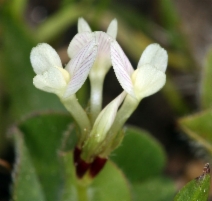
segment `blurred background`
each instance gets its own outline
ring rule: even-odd
[[[28,114],[34,111],[47,110],[54,110],[65,111],[58,98],[54,95],[37,90],[31,82],[34,75],[29,59],[31,49],[39,43],[45,42],[50,44],[56,49],[65,65],[69,59],[66,51],[70,41],[77,32],[77,21],[80,16],[88,21],[93,30],[100,30],[105,31],[111,20],[115,18],[118,20],[118,33],[117,40],[123,48],[135,69],[142,52],[149,43],[158,43],[168,51],[169,59],[167,74],[167,82],[164,88],[156,94],[143,100],[136,111],[129,120],[128,123],[149,131],[163,146],[167,154],[167,164],[164,173],[175,181],[176,189],[181,188],[187,182],[201,174],[204,164],[211,161],[211,158],[205,149],[196,141],[190,139],[179,126],[178,119],[193,114],[202,110],[201,99],[201,86],[207,53],[212,43],[212,2],[207,0],[133,0],[129,1],[125,0],[83,0],[79,1],[73,0],[57,0],[53,1],[47,0],[0,0],[0,201],[8,200],[12,166],[14,159],[13,145],[6,138],[7,129]],[[111,68],[106,78],[104,88],[104,106],[118,95],[122,90]],[[89,83],[88,81],[77,96],[85,108],[89,95]]]

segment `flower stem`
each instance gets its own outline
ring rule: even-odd
[[[116,136],[116,134],[120,131],[127,120],[135,110],[137,107],[140,101],[139,101],[135,98],[128,94],[125,99],[123,104],[119,110],[117,114],[113,124],[109,132],[108,138],[109,138],[110,140],[111,136]]]
[[[102,108],[102,100],[103,86],[104,78],[100,77],[92,77],[90,80],[91,87],[90,104],[90,114],[91,124],[93,125],[96,119]]]
[[[79,185],[77,186],[78,196],[78,201],[88,201],[87,188],[87,186]]]
[[[81,106],[76,98],[75,94],[74,96],[73,94],[72,96],[66,99],[61,99],[61,101],[69,112],[70,112],[72,116],[75,120],[79,127],[81,132],[81,134],[78,145],[81,145],[83,141],[84,141],[87,136],[87,134],[90,130],[91,129],[91,125],[88,117],[85,111]]]

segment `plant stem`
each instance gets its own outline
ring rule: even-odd
[[[96,119],[102,108],[102,100],[103,86],[104,78],[100,77],[92,77],[92,79],[90,79],[91,88],[90,103],[90,114],[91,124],[93,125]]]
[[[79,141],[79,146],[84,141],[87,136],[87,133],[90,131],[91,127],[89,119],[85,111],[81,106],[76,98],[75,94],[74,96],[73,94],[72,96],[66,99],[61,99],[61,101],[69,112],[70,112],[72,116],[75,120],[79,127],[81,132],[81,135]]]
[[[78,196],[78,201],[88,201],[87,188],[87,186],[79,185],[77,186]]]
[[[120,131],[127,120],[135,110],[137,107],[139,103],[139,101],[135,98],[128,94],[125,99],[123,104],[119,110],[117,114],[113,124],[109,132],[109,133],[108,137],[110,138],[112,136],[116,136],[116,134]]]

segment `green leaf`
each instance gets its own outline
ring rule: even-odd
[[[210,173],[209,164],[206,164],[206,165],[203,170],[203,174],[199,177],[191,181],[181,189],[177,195],[175,196],[174,201],[207,201],[208,199],[210,188]]]
[[[43,192],[37,176],[36,173],[35,169],[30,158],[30,156],[27,148],[24,142],[23,138],[23,134],[17,129],[13,129],[12,132],[12,136],[15,142],[16,158],[15,164],[13,172],[13,180],[12,195],[12,199],[15,201],[45,201]]]
[[[93,199],[90,200],[108,201],[112,201],[123,200],[127,201],[131,200],[131,194],[130,196],[129,186],[125,177],[121,171],[113,164],[109,160],[104,168],[95,179],[91,187],[90,188],[91,190],[95,190],[95,192],[93,195]]]
[[[97,176],[90,185],[86,186],[85,183],[83,187],[83,181],[78,181],[75,177],[75,173],[73,163],[72,152],[70,152],[62,155],[64,163],[65,173],[64,177],[66,180],[64,188],[63,197],[62,201],[95,201],[116,201],[120,200],[127,201],[131,201],[131,196],[128,183],[122,172],[110,161],[108,161],[103,169]]]
[[[18,127],[23,133],[24,140],[27,147],[29,151],[30,156],[37,173],[39,179],[47,200],[56,201],[59,199],[62,183],[62,174],[60,170],[60,165],[58,155],[61,145],[63,136],[67,133],[69,126],[72,121],[69,115],[64,114],[60,113],[52,113],[48,112],[50,113],[35,114],[20,123]],[[74,146],[74,141],[72,141],[72,146]]]
[[[127,127],[123,141],[121,146],[116,150],[112,153],[110,158],[121,168],[126,175],[129,180],[133,182],[141,181],[148,178],[156,176],[161,173],[165,165],[165,161],[166,159],[164,151],[159,143],[145,131],[139,129],[134,127]]]
[[[197,141],[210,151],[211,154],[212,152],[212,137],[211,133],[212,127],[211,121],[212,117],[212,109],[209,109],[209,110],[190,116],[183,118],[182,117],[179,121],[179,124],[183,130],[188,136]]]
[[[203,70],[202,80],[201,89],[201,105],[203,109],[207,109],[212,106],[212,92],[211,94],[212,81],[211,77],[212,73],[212,49],[210,49],[206,58],[205,64]]]
[[[176,190],[174,186],[174,183],[169,179],[161,177],[157,177],[159,178],[152,178],[146,181],[139,183],[134,183],[132,187],[133,195],[134,193],[133,200],[136,201],[146,200],[155,201],[169,201],[173,200]]]

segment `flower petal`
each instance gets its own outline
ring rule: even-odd
[[[94,136],[95,134],[95,140],[98,142],[100,142],[104,140],[107,133],[111,127],[113,123],[117,113],[118,108],[123,101],[126,95],[126,92],[122,92],[122,93],[106,106],[101,112],[98,116],[95,122],[92,130],[90,136],[91,139],[93,134]]]
[[[110,49],[110,45],[111,37],[107,34],[104,32],[98,31],[93,33],[97,44],[98,44],[98,51],[96,60],[94,65],[91,70],[91,73],[89,74],[94,74],[94,76],[96,76],[105,75],[108,71],[111,66]]]
[[[159,46],[161,45],[155,44],[151,44],[146,48],[142,54],[138,64],[138,68],[139,68],[146,64],[150,64],[160,71],[165,72],[167,67],[168,57],[166,50],[165,50]]]
[[[57,53],[51,46],[45,43],[43,43],[38,45],[32,49],[30,56],[30,60],[35,73],[37,74],[41,74],[50,68],[55,67],[62,67],[62,64],[58,54]]]
[[[124,53],[122,49],[116,41],[114,40],[115,41],[111,42],[111,58],[113,67],[117,78],[120,84],[125,91],[133,96],[134,96],[133,85],[131,78],[131,76],[134,70],[133,69],[128,59]]]
[[[62,73],[59,68],[50,68],[49,70],[44,72],[43,74],[39,74],[35,76],[33,80],[33,85],[34,83],[35,87],[47,92],[59,94],[58,93],[64,94],[63,93],[66,86],[66,82],[64,78]]]
[[[140,100],[145,97],[149,96],[155,93],[161,89],[164,85],[166,81],[166,74],[161,71],[155,68],[148,64],[144,65],[143,64],[142,68],[138,68],[133,74],[132,76],[134,87],[134,91],[136,95],[136,97]]]
[[[79,18],[78,21],[78,33],[88,32],[92,32],[92,31],[89,25],[86,20],[83,19],[85,18]]]
[[[108,34],[114,39],[116,39],[118,27],[118,23],[116,19],[113,19],[109,25],[107,30],[107,34]]]
[[[64,96],[65,98],[71,95],[76,93],[81,87],[85,81],[87,77],[91,67],[92,67],[96,57],[97,53],[97,45],[95,41],[95,39],[94,39],[88,43],[85,47],[81,49],[75,57],[67,64],[66,69],[70,74],[71,80],[68,84],[68,86]]]
[[[68,56],[71,58],[73,58],[85,45],[92,40],[94,36],[92,35],[94,34],[87,32],[83,32],[85,33],[80,33],[76,35],[75,36],[70,43],[67,51],[68,52]]]

